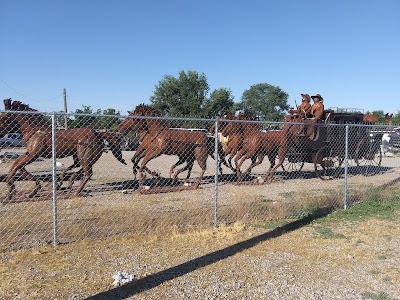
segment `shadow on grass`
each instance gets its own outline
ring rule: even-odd
[[[281,236],[288,232],[296,230],[311,223],[312,221],[325,216],[332,212],[334,208],[326,208],[314,212],[313,214],[280,227],[278,227],[270,231],[241,242],[232,245],[216,251],[191,260],[139,279],[132,282],[92,296],[86,299],[125,299],[129,297],[154,288],[168,281],[178,278],[205,266],[215,263],[228,258],[265,241]]]

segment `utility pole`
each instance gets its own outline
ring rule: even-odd
[[[67,103],[66,90],[64,87],[63,91],[64,99],[64,110],[65,114],[64,119],[64,123],[65,129],[68,129],[67,114]]]

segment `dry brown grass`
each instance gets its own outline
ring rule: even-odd
[[[95,197],[75,197],[58,200],[58,225],[57,230],[58,242],[67,243],[89,238],[94,239],[135,233],[166,232],[176,230],[180,232],[196,229],[204,229],[213,225],[214,219],[214,204],[210,188],[204,187],[198,190],[190,191],[191,199],[186,198],[186,193],[179,192],[164,194],[142,195],[136,193],[123,195],[119,192],[108,192]],[[342,191],[335,188],[331,188],[303,190],[289,190],[285,192],[279,189],[282,183],[276,183],[277,192],[271,197],[262,190],[269,186],[260,185],[250,186],[234,186],[224,185],[220,187],[220,198],[217,211],[219,224],[233,224],[239,221],[251,225],[259,226],[266,222],[296,219],[318,210],[343,206],[343,198]],[[4,214],[1,233],[7,240],[2,240],[13,247],[24,247],[51,242],[53,233],[52,216],[52,201],[37,201],[3,205],[0,209]],[[350,199],[351,203],[357,202],[368,194],[369,190],[362,186],[357,188],[353,186]]]
[[[330,223],[330,225],[315,223],[273,237],[267,235],[254,244],[250,242],[253,237],[261,237],[267,232],[263,229],[251,228],[241,223],[182,233],[177,230],[166,235],[154,234],[136,235],[129,237],[80,242],[55,247],[49,246],[0,252],[1,265],[0,299],[81,299],[111,289],[112,275],[117,271],[122,271],[134,274],[137,280],[153,279],[140,287],[134,284],[124,291],[134,299],[189,298],[198,299],[223,297],[229,299],[245,298],[252,299],[316,299],[318,293],[324,299],[338,298],[343,299],[361,299],[363,294],[377,295],[383,293],[392,299],[400,297],[397,284],[400,280],[399,258],[400,232],[400,223],[371,219],[361,222]],[[338,237],[326,237],[320,230],[320,226],[329,226]],[[242,241],[244,246],[226,256],[227,251],[231,251]],[[199,259],[200,266],[187,264],[194,259]],[[210,253],[214,253],[221,259],[209,260]],[[117,294],[109,294],[108,299],[115,299]]]

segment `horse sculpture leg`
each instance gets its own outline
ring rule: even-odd
[[[229,157],[227,161],[228,164],[230,169],[234,172],[236,172],[236,170],[233,166],[232,164],[232,160],[234,156],[235,153],[233,153],[233,148],[229,142],[228,143],[224,150],[225,157]]]
[[[228,164],[226,160],[226,156],[221,143],[218,140],[218,153],[220,161],[219,162],[219,170],[221,175],[223,174],[223,170],[222,169],[221,164],[223,164],[228,168],[232,170],[234,172],[236,171],[232,166]]]
[[[84,172],[82,168],[80,169],[72,174],[71,174],[70,178],[68,182],[67,188],[70,192],[72,191],[72,187],[74,182],[77,177],[82,176],[83,173],[84,175]]]
[[[137,179],[137,175],[139,167],[139,163],[141,159],[145,156],[145,150],[147,150],[143,147],[139,148],[141,147],[139,146],[136,151],[134,155],[131,160],[133,164],[133,169],[134,179]],[[143,171],[150,175],[154,177],[160,177],[160,175],[155,171],[151,171],[147,166],[145,167],[144,167]]]
[[[174,169],[178,166],[184,163],[185,162],[187,162],[186,159],[179,156],[178,155],[178,160],[170,169],[170,173],[169,171],[170,177],[175,179],[178,175],[180,173],[188,169],[188,162],[187,164],[184,168],[177,170],[174,174]]]
[[[183,168],[179,169],[174,173],[173,178],[175,179],[181,173],[187,170],[188,170],[187,176],[185,181],[187,182],[189,180],[194,163],[196,159],[199,165],[202,170],[198,179],[194,187],[196,189],[198,188],[204,175],[206,168],[206,163],[209,153],[207,148],[202,145],[202,146],[198,147],[190,154],[188,153],[185,160],[187,164]]]
[[[139,188],[142,188],[144,179],[143,171],[146,167],[146,164],[153,159],[161,155],[162,153],[160,149],[152,148],[146,148],[145,154],[142,161],[138,171],[139,175]]]
[[[257,154],[259,155],[254,155],[250,157],[247,157],[247,154],[245,160],[249,158],[251,159],[251,163],[247,169],[243,172],[243,174],[247,174],[250,173],[253,168],[261,164],[262,164],[263,161],[265,156],[264,154]]]
[[[17,158],[17,159],[12,165],[8,174],[5,181],[8,187],[8,191],[7,200],[11,201],[13,196],[15,195],[15,184],[14,186],[16,172],[20,170],[22,178],[28,180],[35,181],[36,183],[34,190],[29,194],[29,197],[33,197],[38,191],[41,188],[39,179],[28,172],[25,168],[25,166],[31,163],[36,160],[40,156],[37,154],[26,153]]]
[[[268,158],[270,163],[269,169],[268,169],[267,173],[268,175],[275,166],[275,161],[277,156],[277,152],[274,151],[274,152],[268,154]]]
[[[98,141],[88,141],[77,146],[77,156],[79,160],[82,169],[84,173],[84,176],[82,180],[80,185],[75,193],[76,197],[80,194],[87,183],[92,176],[93,172],[93,166],[98,160],[101,156],[103,152],[104,148],[104,144],[102,141]],[[77,175],[78,173],[73,174]]]
[[[136,150],[131,160],[133,164],[133,169],[134,179],[138,178],[137,177],[137,171],[138,173],[140,159],[143,158],[145,150],[145,148],[141,145],[139,145]]]
[[[133,165],[132,169],[133,171],[134,179],[137,179],[137,174],[139,166],[138,167],[140,160],[136,155],[136,152],[135,154],[131,159],[131,161]]]
[[[208,156],[207,147],[206,147],[203,145],[198,147],[195,150],[195,157],[201,169],[202,170],[198,179],[195,186],[195,188],[196,190],[199,186],[206,170],[206,163]]]
[[[241,166],[245,160],[251,156],[252,155],[247,156],[247,151],[243,148],[239,150],[235,156],[235,159],[234,159],[236,167],[237,180],[237,184],[241,184],[240,183],[242,180],[242,173],[240,169]]]
[[[188,170],[188,172],[186,178],[186,182],[190,177],[191,173],[194,163],[194,158],[191,158],[186,161],[187,160],[185,160],[187,164],[183,168],[179,169],[173,174],[173,178],[176,179],[179,174],[187,170]]]
[[[288,138],[289,137],[285,136],[281,139],[284,139],[280,142],[280,146],[278,150],[278,164],[275,165],[269,172],[267,176],[268,181],[269,180],[272,180],[276,170],[278,168],[282,165],[285,159],[288,148]]]
[[[66,173],[71,170],[75,168],[80,167],[80,163],[78,158],[76,154],[74,154],[73,157],[73,164],[63,170],[59,178],[59,183],[57,184],[57,188],[60,189],[63,183]],[[68,187],[69,188],[71,188],[73,183],[73,181],[77,176],[78,175],[76,171],[75,173],[71,175],[70,180]],[[79,169],[78,172],[80,171]]]
[[[85,174],[82,180],[80,185],[75,193],[75,196],[81,195],[80,194],[85,186],[87,182],[88,182],[91,177],[93,173],[93,171],[92,166],[88,167],[85,167],[84,174],[85,172]]]
[[[241,144],[243,143],[242,138],[241,136],[236,136],[228,142],[228,148],[227,146],[225,153],[230,156],[229,157],[228,162],[233,172],[237,172],[237,162],[236,157],[239,152],[242,148],[243,145]],[[235,167],[233,166],[232,161],[235,157]]]

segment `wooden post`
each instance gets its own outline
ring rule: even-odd
[[[64,99],[64,110],[65,114],[68,114],[67,113],[67,101],[66,94],[66,90],[64,87],[63,91]],[[65,129],[68,129],[67,115],[66,115],[64,117],[64,123]]]

